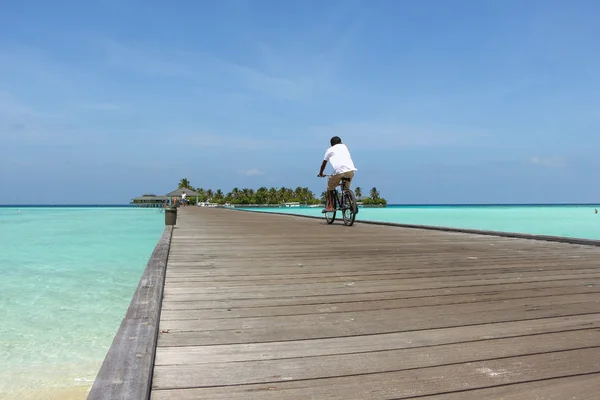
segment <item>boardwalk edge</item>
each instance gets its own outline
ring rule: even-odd
[[[152,378],[158,333],[166,269],[173,230],[173,226],[166,226],[149,260],[125,315],[88,395],[87,400],[112,399],[149,399],[151,390]]]
[[[363,224],[385,226],[415,229],[440,231],[452,233],[459,233],[521,239],[556,242],[570,244],[600,247],[600,240],[558,236],[530,234],[511,232],[496,231],[461,228],[428,225],[408,224],[378,221],[360,220],[356,220],[355,224]],[[278,212],[266,212],[260,211],[231,208],[228,210],[268,214],[272,214],[305,218],[318,219],[324,220],[324,217],[288,213]]]

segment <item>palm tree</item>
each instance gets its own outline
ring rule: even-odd
[[[190,184],[190,181],[186,178],[182,178],[179,183],[178,188],[188,188],[192,190],[194,190],[193,189]]]
[[[293,196],[293,192],[292,190],[285,187],[282,187],[277,191],[278,195],[278,201],[282,203],[289,202],[292,196]]]
[[[305,187],[301,189],[301,194],[299,200],[299,201],[304,204],[311,204],[314,200],[314,194],[309,188]]]
[[[321,197],[321,201],[323,204],[327,204],[328,200],[328,195],[327,191],[323,191],[325,192],[322,192]]]
[[[239,203],[242,204],[252,204],[254,200],[254,190],[252,189],[244,188],[240,191],[239,196]]]
[[[255,200],[256,204],[268,204],[269,202],[269,189],[263,186],[256,191],[255,196]]]
[[[362,197],[362,188],[360,187],[356,187],[354,191],[355,193],[356,198],[359,199]]]
[[[269,190],[268,194],[269,204],[278,204],[280,199],[279,198],[279,194],[276,188],[272,187]]]
[[[380,194],[377,190],[376,187],[373,187],[370,191],[370,198],[373,200],[378,200],[380,198]]]
[[[292,198],[291,200],[293,201],[302,202],[303,196],[303,188],[301,187],[297,187],[293,192]]]

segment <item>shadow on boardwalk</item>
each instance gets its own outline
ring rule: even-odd
[[[341,225],[327,226],[322,220],[215,209],[189,207],[181,209],[173,235],[168,259],[152,387],[151,399],[262,399],[393,399],[416,398],[431,400],[534,399],[595,399],[600,389],[600,247],[359,224],[349,229]]]

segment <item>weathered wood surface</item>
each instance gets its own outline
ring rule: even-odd
[[[443,226],[411,224],[405,223],[377,221],[370,221],[366,220],[360,222],[366,224],[371,224],[383,226],[390,226],[408,228],[439,231],[454,232],[482,235],[501,236],[510,238],[533,239],[555,242],[596,246],[600,246],[600,240],[570,237],[547,235],[523,233],[506,231],[502,232],[469,228],[460,228]],[[270,213],[288,216],[291,213],[271,211]],[[303,218],[321,219],[317,216],[302,215]],[[260,212],[262,211],[246,210],[241,209],[240,211],[253,212]]]
[[[158,330],[165,275],[173,226],[166,226],[153,252],[145,269],[118,331],[89,393],[87,399],[92,400],[121,399],[125,400],[150,398],[151,384],[158,334]]]
[[[484,399],[596,399],[600,388],[600,248],[585,245],[362,224],[349,228],[313,219],[215,209],[190,207],[181,209],[173,236],[166,275],[151,395],[152,400],[181,399],[303,399],[397,399],[420,398],[432,400]]]

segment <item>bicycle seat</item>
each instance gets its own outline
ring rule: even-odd
[[[342,176],[341,181],[345,182],[343,181],[347,182],[351,181],[351,179],[347,177],[343,177]]]

